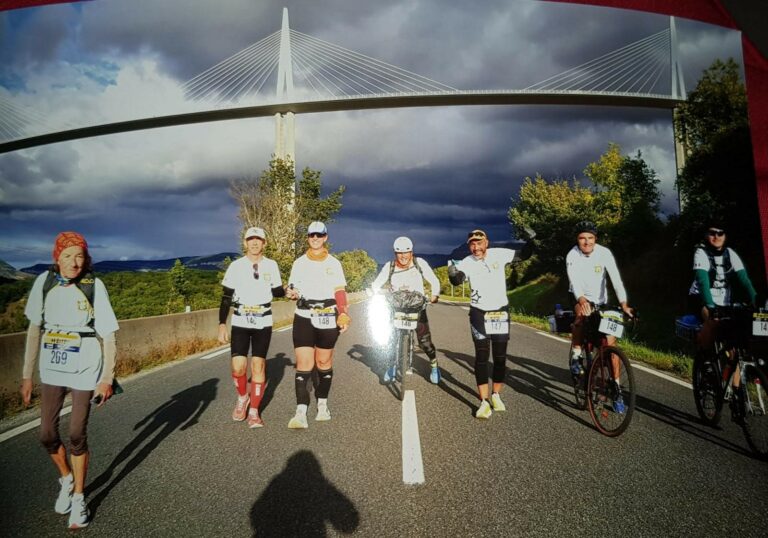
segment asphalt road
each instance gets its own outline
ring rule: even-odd
[[[483,422],[472,417],[476,404],[472,349],[465,307],[443,304],[430,307],[429,314],[444,378],[439,386],[428,384],[428,361],[418,353],[413,381],[425,481],[419,485],[404,485],[401,455],[401,403],[380,381],[386,354],[372,343],[365,322],[365,304],[352,306],[353,327],[337,343],[330,401],[331,422],[315,423],[312,401],[309,430],[295,431],[286,427],[295,409],[291,330],[274,333],[268,363],[269,384],[263,409],[266,428],[252,430],[230,419],[234,398],[227,351],[207,360],[195,357],[124,382],[126,392],[92,414],[89,431],[91,454],[87,493],[94,520],[82,533],[97,536],[380,536],[588,536],[600,534],[631,536],[765,536],[768,499],[768,465],[751,458],[740,430],[725,418],[719,431],[698,423],[690,388],[636,369],[637,409],[629,430],[621,438],[607,439],[593,428],[587,411],[576,410],[565,365],[568,345],[523,326],[513,325],[504,398],[508,411]],[[52,512],[58,488],[55,470],[37,439],[37,428],[0,443],[0,517],[4,536],[57,536],[66,534],[66,517]]]

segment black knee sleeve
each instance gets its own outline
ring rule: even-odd
[[[494,341],[492,346],[493,348],[493,371],[492,378],[494,383],[501,383],[504,381],[506,370],[506,359],[507,341]]]
[[[297,404],[309,405],[309,393],[307,385],[311,375],[311,371],[296,371],[295,376],[295,388]]]
[[[482,340],[474,340],[475,352],[475,372],[476,384],[479,386],[488,384],[488,360],[490,353],[490,343],[488,339]]]
[[[427,333],[421,336],[418,341],[420,347],[427,356],[431,359],[435,359],[436,355],[436,350],[431,339],[431,333]]]
[[[328,398],[333,376],[333,369],[321,370],[318,368],[317,373],[318,371],[319,382],[316,390],[316,394],[317,398],[321,398],[325,399]]]

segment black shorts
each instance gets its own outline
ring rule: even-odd
[[[498,334],[486,335],[485,326],[485,315],[487,311],[484,311],[471,306],[469,314],[472,336],[474,340],[482,340],[487,339],[494,341],[507,342],[509,339],[509,331],[502,334]],[[489,311],[487,312],[508,312],[507,308],[505,307],[497,310]]]
[[[254,357],[266,358],[271,339],[272,331],[272,326],[261,329],[256,329],[233,326],[231,332],[231,357],[240,356],[248,357],[250,350],[250,355]]]
[[[293,343],[295,348],[302,347],[316,347],[322,349],[333,349],[340,333],[339,328],[323,329],[318,329],[313,326],[310,319],[295,315],[293,322]]]

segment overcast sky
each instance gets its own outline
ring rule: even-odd
[[[478,3],[455,0],[312,0],[275,2],[266,0],[131,0],[95,0],[91,2],[0,12],[0,100],[38,117],[51,129],[170,114],[202,106],[188,102],[180,85],[202,71],[280,29],[283,5],[289,9],[291,28],[460,89],[520,89],[669,27],[667,17],[620,10],[526,0],[497,0]],[[335,250],[363,248],[381,262],[389,258],[394,237],[409,234],[420,253],[449,253],[473,227],[485,227],[493,240],[511,239],[506,213],[524,178],[540,173],[548,179],[582,177],[584,168],[616,141],[627,155],[639,151],[661,179],[666,213],[678,207],[673,190],[674,158],[670,111],[662,110],[564,106],[470,106],[305,114],[296,117],[297,168],[321,169],[326,191],[345,184],[344,208],[329,229]],[[87,236],[94,260],[155,259],[238,251],[237,207],[227,192],[230,180],[259,175],[274,150],[274,118],[258,118],[144,131],[62,143],[0,155],[0,258],[18,268],[50,260],[51,242],[59,230],[76,230]],[[691,21],[678,20],[679,53],[689,91],[713,59],[733,57],[741,64],[739,33]],[[255,95],[249,105],[270,97]]]

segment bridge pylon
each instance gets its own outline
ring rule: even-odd
[[[283,8],[283,12],[281,32],[276,94],[279,102],[293,101],[294,92],[293,71],[291,56],[291,47],[289,21],[287,8]],[[295,163],[295,120],[293,112],[275,113],[276,124],[275,129],[275,157]]]

